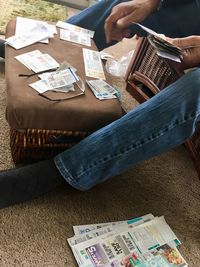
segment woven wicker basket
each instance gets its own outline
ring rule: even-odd
[[[89,132],[69,131],[45,130],[32,129],[28,129],[23,131],[19,131],[11,128],[10,131],[10,142],[12,157],[15,164],[24,163],[28,163],[40,160],[45,159],[51,158],[81,141],[84,138],[89,135]]]
[[[157,55],[155,49],[151,45],[146,37],[142,37],[139,41],[135,51],[134,56],[129,66],[126,77],[127,85],[127,91],[140,103],[145,101],[152,97],[160,91],[181,77],[184,73],[181,68],[181,64],[168,60],[163,59]],[[200,125],[198,124],[194,135],[184,143],[192,158],[199,176],[200,178]]]
[[[167,60],[163,59],[157,55],[155,49],[152,47],[147,38],[140,38],[133,57],[129,66],[126,76],[127,85],[127,89],[136,99],[140,104],[153,96],[161,90],[181,77],[184,73],[180,68],[180,64]]]

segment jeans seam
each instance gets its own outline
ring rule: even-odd
[[[180,125],[184,123],[194,119],[195,117],[197,118],[200,114],[199,112],[195,112],[197,113],[193,113],[189,116],[183,118],[185,119],[180,119],[171,125],[162,129],[159,133],[155,134],[156,133],[151,134],[149,137],[141,140],[136,143],[132,144],[127,148],[124,149],[120,151],[112,155],[108,155],[104,157],[97,162],[93,162],[90,166],[87,167],[87,169],[83,169],[82,172],[81,172],[77,174],[77,178],[83,175],[88,171],[90,171],[100,165],[110,161],[111,160],[116,159],[122,155],[135,150],[142,146],[154,141],[158,138],[162,136],[171,130],[176,126]]]
[[[79,190],[83,191],[87,188],[83,186],[78,183],[77,184],[77,179],[73,177],[69,171],[68,170],[63,163],[61,158],[59,156],[58,154],[58,156],[54,158],[54,161],[57,168],[66,181],[73,187]]]

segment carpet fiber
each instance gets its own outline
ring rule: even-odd
[[[14,17],[19,16],[36,19],[43,20],[51,22],[56,22],[59,20],[65,20],[67,17],[67,8],[61,5],[55,4],[47,1],[41,0],[0,0],[0,34],[6,33],[5,32],[5,28],[9,20],[10,20]]]
[[[58,189],[54,192],[50,193],[45,196],[33,201],[0,210],[0,267],[36,267],[42,266],[55,267],[73,267],[77,266],[67,243],[66,239],[72,236],[72,226],[75,225],[128,219],[148,213],[152,213],[159,216],[164,215],[167,221],[182,242],[181,251],[183,255],[190,264],[191,267],[196,267],[200,266],[200,181],[194,169],[192,161],[183,147],[178,148],[141,164],[129,171],[108,181],[87,192],[79,192],[67,187]],[[1,169],[10,168],[12,164],[10,153],[8,136],[9,132],[8,126],[5,120],[5,91],[4,66],[1,62],[0,67],[0,159]],[[126,101],[126,93],[123,97],[124,104]]]

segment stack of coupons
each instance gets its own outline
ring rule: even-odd
[[[151,214],[148,214],[141,217],[126,221],[113,222],[100,224],[73,226],[75,236],[67,240],[73,252],[79,267],[123,267],[121,266],[128,267],[177,267],[188,267],[187,263],[181,255],[177,248],[181,243],[163,217],[155,217]]]
[[[86,82],[94,94],[97,99],[102,100],[117,98],[117,97],[120,98],[120,95],[119,90],[113,87],[103,80],[90,80]]]
[[[31,24],[29,29],[24,32],[24,28],[21,24],[20,29],[19,31],[19,27],[17,23],[16,25],[16,29],[18,29],[17,34],[13,36],[6,39],[6,43],[15,48],[15,49],[19,49],[30,45],[40,41],[45,40],[53,36],[53,32],[52,27],[48,26],[48,24],[43,22],[39,22],[39,21],[35,23],[33,23]],[[27,29],[27,27],[25,27],[25,29]],[[25,22],[24,25],[26,25]]]
[[[74,25],[60,21],[58,21],[56,25],[57,27],[61,28],[60,33],[60,39],[80,44],[87,46],[91,46],[91,37],[92,39],[94,35],[94,31],[91,31]]]
[[[48,54],[44,54],[38,50],[36,50],[16,56],[15,58],[23,64],[29,69],[34,71],[36,73],[49,70],[58,68],[59,67],[59,63],[55,60]]]
[[[60,92],[67,93],[71,91],[75,91],[74,84],[75,83],[79,80],[73,69],[69,67],[63,70],[59,70],[52,72],[48,73],[44,73],[38,76],[42,80],[40,80],[34,83],[28,85],[37,91],[38,93],[42,94],[48,91]]]

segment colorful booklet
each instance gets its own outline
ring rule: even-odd
[[[174,266],[184,267],[188,266],[186,262],[181,255],[177,248],[181,243],[163,217],[155,217],[151,214],[147,214],[147,215],[127,221],[112,222],[101,224],[74,226],[75,236],[67,240],[72,250],[78,265],[84,267],[130,267],[134,266],[141,267],[176,267]]]

